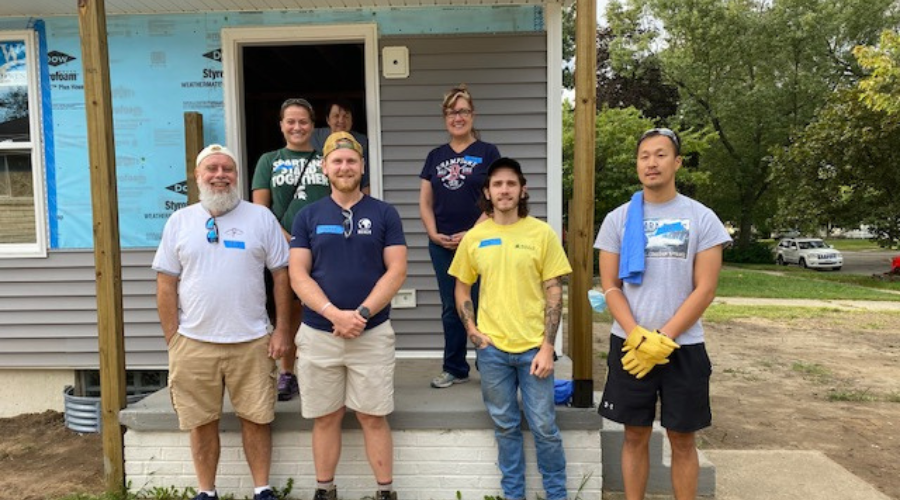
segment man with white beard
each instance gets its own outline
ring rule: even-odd
[[[269,424],[274,420],[276,359],[280,358],[290,342],[289,309],[288,246],[278,222],[268,209],[242,200],[238,191],[236,158],[224,145],[212,144],[197,155],[195,174],[200,193],[200,202],[177,211],[167,221],[152,267],[157,273],[157,299],[158,311],[169,354],[169,389],[181,430],[190,430],[191,453],[199,485],[196,500],[218,500],[215,482],[220,450],[218,427],[222,409],[223,391],[226,387],[242,429],[243,446],[255,488],[253,500],[276,500],[269,482],[271,455],[271,434]],[[276,294],[276,323],[271,336],[265,305],[264,267],[272,272]]]

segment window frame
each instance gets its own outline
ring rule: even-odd
[[[48,229],[45,177],[43,126],[43,114],[41,106],[41,70],[38,55],[40,47],[36,30],[0,30],[0,42],[11,42],[22,41],[25,45],[26,52],[29,129],[29,141],[7,142],[0,142],[0,153],[13,152],[30,153],[31,158],[35,225],[35,238],[33,243],[0,243],[0,259],[19,258],[46,257],[48,248]]]

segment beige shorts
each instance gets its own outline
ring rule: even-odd
[[[304,418],[315,418],[330,414],[345,406],[357,412],[377,416],[389,415],[394,409],[393,395],[394,391],[395,335],[389,320],[382,324],[364,332],[360,337],[350,340],[335,337],[332,333],[315,329],[305,324],[301,325],[295,339],[298,347],[298,358],[297,373],[300,387],[301,413]]]
[[[219,419],[222,411],[224,389],[227,388],[231,402],[238,417],[257,424],[266,424],[273,421],[276,392],[277,371],[275,361],[268,357],[269,335],[252,341],[233,344],[220,344],[199,341],[177,334],[169,342],[169,386],[172,403],[178,417],[180,430],[189,430]]]

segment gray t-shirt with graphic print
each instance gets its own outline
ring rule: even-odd
[[[731,242],[731,238],[714,212],[700,203],[679,193],[673,200],[659,204],[644,202],[644,230],[648,241],[645,251],[645,270],[641,286],[624,283],[622,289],[637,323],[651,331],[663,327],[671,318],[693,290],[694,259],[697,253],[713,247]],[[616,254],[620,252],[629,202],[608,213],[602,224],[594,245],[597,249]],[[676,339],[681,346],[704,342],[703,325],[698,321]],[[614,321],[612,329],[614,335],[624,338],[628,335],[618,323]]]

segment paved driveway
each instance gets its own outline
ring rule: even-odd
[[[841,273],[869,275],[879,273],[883,273],[889,271],[892,258],[900,254],[900,250],[884,251],[842,251],[844,263]]]

